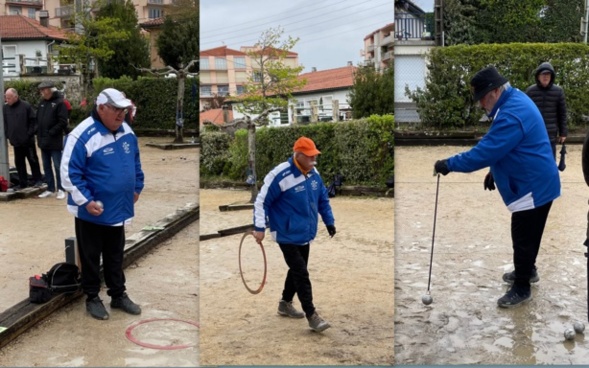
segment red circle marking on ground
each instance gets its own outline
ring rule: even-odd
[[[243,244],[246,237],[250,235],[253,237],[253,232],[249,231],[243,234],[240,244],[239,249],[239,263],[240,275],[243,283],[246,289],[252,294],[257,294],[261,292],[264,286],[266,281],[267,269],[267,263],[265,251],[263,245],[260,243],[259,245],[261,249],[263,257],[264,263],[264,272],[263,276],[262,281],[258,289],[254,290],[248,286],[245,279],[243,275],[241,257],[241,253]]]
[[[190,321],[172,318],[154,318],[150,319],[146,319],[128,327],[126,331],[126,337],[132,342],[138,345],[149,348],[153,349],[164,350],[174,350],[194,347],[197,345],[159,345],[143,342],[137,339],[133,334],[133,330],[137,327],[144,324],[152,322],[167,321],[173,321],[180,322],[196,326],[198,329],[199,327],[198,323]]]

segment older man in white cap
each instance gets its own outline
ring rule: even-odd
[[[325,185],[315,167],[317,156],[321,153],[310,138],[300,137],[293,146],[293,156],[287,161],[280,164],[268,173],[254,204],[254,236],[259,243],[265,238],[265,226],[269,225],[271,236],[278,244],[283,254],[288,270],[281,299],[278,306],[278,314],[286,317],[297,318],[307,317],[309,327],[318,333],[330,327],[329,323],[319,316],[313,303],[312,287],[307,266],[309,257],[310,245],[317,233],[319,214],[326,226],[329,235],[333,237],[336,233],[335,222]],[[292,303],[295,293],[298,297],[304,312],[297,311]]]
[[[101,282],[99,275],[101,254],[103,259],[104,280],[108,289],[107,294],[112,298],[110,306],[135,315],[141,314],[141,308],[130,299],[126,292],[123,259],[125,240],[124,225],[134,217],[134,206],[144,186],[144,176],[141,165],[137,138],[131,128],[124,120],[127,109],[133,105],[120,91],[108,87],[98,95],[95,106],[90,117],[82,121],[66,138],[61,167],[62,185],[68,193],[68,209],[75,217],[75,229],[81,262],[82,288],[87,296],[86,308],[92,317],[102,320],[108,319],[109,315],[99,297]]]

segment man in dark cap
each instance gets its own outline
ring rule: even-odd
[[[450,172],[470,173],[490,166],[490,171],[484,179],[484,189],[493,190],[497,188],[505,204],[512,214],[511,219],[511,234],[514,253],[513,258],[515,271],[503,274],[503,280],[512,285],[505,295],[498,300],[498,307],[511,307],[519,305],[531,299],[531,290],[530,283],[539,281],[535,264],[547,218],[553,201],[560,195],[560,179],[542,116],[533,101],[523,92],[510,86],[506,78],[500,75],[495,67],[491,66],[478,71],[470,82],[474,99],[487,113],[492,122],[489,130],[476,146],[469,150],[446,159],[437,161],[434,166],[435,173],[446,175]]]
[[[56,199],[65,199],[65,193],[61,184],[60,172],[63,144],[63,133],[68,124],[68,112],[61,96],[52,81],[43,81],[38,86],[42,99],[37,108],[38,138],[38,145],[41,150],[42,155],[43,169],[47,185],[47,190],[39,195],[40,198],[45,198],[51,196],[56,191]]]

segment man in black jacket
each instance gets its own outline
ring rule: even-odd
[[[47,184],[47,190],[38,196],[44,198],[51,196],[57,190],[56,199],[65,199],[65,193],[61,184],[60,169],[63,145],[63,132],[67,128],[68,120],[68,112],[61,96],[52,82],[47,81],[39,84],[39,88],[42,99],[38,106],[37,112],[38,132],[38,145],[41,150],[43,163],[43,167]],[[55,177],[53,170],[55,168]]]
[[[18,175],[19,181],[19,185],[18,189],[25,189],[28,185],[28,176],[26,162],[28,160],[32,173],[35,186],[42,186],[42,175],[35,145],[36,118],[33,110],[29,103],[20,99],[17,90],[13,88],[8,88],[5,93],[5,98],[6,104],[3,111],[5,135],[13,147],[14,151],[14,160]]]
[[[555,74],[554,67],[548,62],[544,62],[539,65],[535,72],[535,76],[536,84],[529,86],[526,90],[526,94],[534,101],[541,113],[545,124],[552,147],[554,156],[556,157],[556,147],[557,143],[564,143],[568,134],[565,95],[562,88],[554,84]]]

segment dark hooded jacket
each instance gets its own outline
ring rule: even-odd
[[[50,99],[48,100],[42,99],[38,106],[37,115],[38,133],[38,144],[39,148],[47,150],[63,150],[63,131],[67,128],[68,120],[68,111],[58,91],[54,91]]]
[[[555,145],[557,137],[566,137],[568,133],[566,105],[564,92],[562,88],[554,84],[555,74],[554,69],[550,63],[544,61],[534,72],[536,84],[530,86],[526,89],[526,93],[534,102],[542,114],[551,143]],[[539,74],[543,71],[550,71],[551,77],[549,84],[544,88],[539,81]]]

